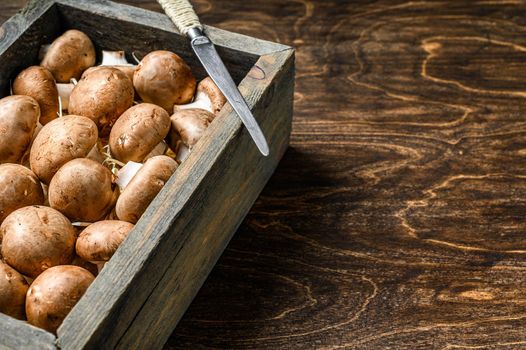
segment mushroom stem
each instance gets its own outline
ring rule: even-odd
[[[188,104],[182,105],[176,105],[174,109],[176,110],[185,109],[203,109],[209,111],[210,113],[214,113],[211,100],[209,96],[205,93],[201,91],[198,91],[194,100],[194,101]]]
[[[72,91],[75,85],[72,83],[58,83],[56,84],[62,109],[63,110],[67,110],[69,105],[69,99]]]
[[[180,163],[184,161],[190,154],[191,152],[190,148],[183,143],[181,142],[179,145],[177,152],[176,160]]]
[[[74,222],[73,221],[72,226],[79,227],[86,227],[92,224],[91,222]]]
[[[152,157],[160,155],[164,155],[167,149],[167,144],[163,141],[161,141],[144,159],[143,161],[145,161]]]
[[[126,60],[125,53],[124,51],[107,51],[103,50],[102,53],[102,61],[101,66],[117,66],[122,65],[129,66],[133,66],[133,64],[131,64]]]
[[[193,102],[187,104],[179,105],[174,105],[174,113],[180,110],[185,109],[203,109],[213,114],[214,115],[218,115],[220,111],[226,102],[226,98],[217,86],[209,76],[200,82],[197,87],[197,91]]]
[[[142,168],[143,164],[130,161],[125,166],[121,168],[117,174],[117,178],[115,182],[118,185],[122,192],[140,169]]]

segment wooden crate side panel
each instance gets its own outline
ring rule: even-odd
[[[276,59],[280,60],[287,56],[287,63],[264,92],[253,111],[258,117],[272,147],[271,160],[262,158],[248,133],[242,132],[238,140],[230,143],[221,158],[207,176],[206,183],[199,189],[200,193],[182,210],[181,215],[198,218],[184,227],[175,226],[173,230],[186,230],[189,234],[189,238],[137,315],[116,348],[127,349],[161,348],[192,301],[238,227],[250,209],[273,172],[288,146],[291,128],[294,81],[294,72],[292,52],[288,51],[271,56],[264,56],[258,62],[252,74],[259,75],[268,70]]]
[[[76,28],[87,33],[95,43],[98,49],[115,50],[124,50],[129,54],[134,51],[140,59],[149,52],[162,49],[175,52],[187,62],[198,79],[204,78],[206,73],[193,54],[187,38],[178,33],[175,27],[164,14],[148,11],[130,6],[106,1],[80,1],[58,0],[61,4],[59,8],[64,28]],[[206,27],[207,31],[211,36],[220,54],[236,82],[239,83],[261,55],[259,52],[282,46],[282,45],[259,41],[255,39]]]
[[[58,15],[56,9],[52,1],[43,0],[30,2],[24,10],[11,18],[0,27],[0,98],[9,95],[10,82],[16,75],[22,69],[37,63],[38,52],[42,44],[57,35],[59,28],[57,19]]]
[[[220,160],[227,146],[232,142],[238,142],[240,135],[247,131],[242,128],[238,116],[226,107],[219,117],[217,123],[212,123],[205,136],[189,157],[177,170],[165,187],[157,197],[119,249],[58,330],[60,346],[69,349],[113,347],[122,336],[170,265],[188,240],[188,232],[174,228],[182,228],[193,225],[204,218],[185,216],[180,217],[181,210],[190,202],[202,208],[203,204],[191,199],[198,195],[195,190],[207,179],[207,175]],[[283,62],[275,60],[270,71],[255,73],[256,78],[248,77],[242,81],[240,88],[251,109],[256,105],[269,84],[282,69]],[[275,159],[267,158],[266,163],[262,160],[253,166],[269,167]]]
[[[98,15],[107,16],[143,26],[150,26],[162,31],[175,33],[179,33],[175,26],[168,17],[164,14],[106,0],[55,0],[56,2],[72,6]],[[289,49],[288,46],[267,41],[223,30],[205,25],[205,30],[207,34],[217,46],[224,47],[256,56],[266,55],[278,51]]]
[[[32,326],[23,321],[18,320],[0,313],[0,350],[26,350],[40,349],[45,350],[52,349],[56,349],[55,343],[56,339],[53,334]]]

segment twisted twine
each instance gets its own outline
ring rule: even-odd
[[[182,34],[186,35],[188,31],[192,28],[198,28],[202,30],[202,26],[192,6],[188,0],[157,0],[164,10],[167,15],[174,23],[178,29]]]

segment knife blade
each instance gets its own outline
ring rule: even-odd
[[[262,131],[246,102],[241,94],[214,46],[212,42],[203,32],[202,26],[190,3],[186,0],[158,0],[168,16],[182,33],[188,36],[193,50],[208,74],[224,95],[247,129],[262,155],[269,156],[269,147]]]

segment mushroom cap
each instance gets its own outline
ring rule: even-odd
[[[134,226],[134,225],[128,222],[116,220],[104,220],[92,224],[84,229],[79,236],[76,245],[76,253],[84,260],[92,262],[101,262],[109,260]]]
[[[143,166],[131,180],[117,201],[116,208],[116,214],[120,220],[127,221],[135,224],[146,210],[149,205],[160,191],[171,176],[175,171],[178,165],[176,161],[167,156],[162,155],[153,157],[147,160]]]
[[[169,131],[170,127],[170,116],[163,108],[149,103],[143,103],[132,107],[122,114],[113,127],[110,134],[109,143],[112,156],[123,162],[133,161],[140,162],[165,138]]]
[[[79,158],[70,161],[61,167],[52,179],[50,183],[48,191],[49,201],[51,207],[57,209],[73,221],[92,222],[98,221],[108,213],[115,203],[118,191],[113,189],[112,178],[112,173],[107,168],[93,160],[85,158]]]
[[[151,52],[144,57],[138,65],[135,71],[133,79],[133,84],[137,92],[144,102],[154,103],[169,112],[173,110],[174,104],[183,104],[191,102],[195,92],[196,85],[196,81],[189,66],[185,63],[183,59],[174,53],[160,50]]]
[[[23,276],[7,264],[0,260],[0,312],[12,317],[19,319],[24,319],[25,313],[25,306],[26,294],[29,286]]]
[[[19,161],[22,157],[31,143],[32,137],[37,125],[40,114],[40,108],[37,101],[33,98],[29,96],[14,95],[0,99],[0,130],[3,130],[0,134],[0,163],[14,163]]]
[[[58,266],[48,269],[35,279],[27,292],[26,307],[27,320],[31,324],[51,332],[55,333],[67,315],[80,299],[94,280],[94,276],[88,271],[80,267],[71,265]]]
[[[33,205],[39,205],[43,204],[45,199],[42,186],[36,175],[29,169],[20,164],[0,164],[0,225],[8,215],[14,211],[23,207]],[[0,234],[0,243],[2,238]]]
[[[33,171],[44,183],[49,184],[53,176],[64,164],[73,159],[86,157],[97,142],[98,138],[98,131],[94,122],[86,117],[75,115],[68,115],[53,121],[44,126],[34,140],[30,153],[30,166]]]
[[[101,66],[88,69],[83,75],[71,93],[69,101],[68,112],[71,114],[81,115],[89,118],[96,123],[102,136],[107,136],[112,126],[122,113],[132,106],[134,95],[134,88],[128,76],[120,70],[116,68]]]
[[[226,98],[221,91],[213,81],[210,77],[207,77],[201,81],[198,85],[197,91],[206,94],[210,99],[212,106],[212,112],[215,116],[218,114],[227,101]]]
[[[217,116],[222,108],[225,104],[227,102],[226,98],[217,86],[210,77],[207,77],[198,83],[196,95],[194,102],[188,105],[174,105],[174,113],[182,109],[196,108],[202,108],[207,110]],[[196,101],[199,100],[199,107]]]
[[[41,65],[49,70],[54,76],[56,81],[60,83],[68,83],[71,78],[79,79],[81,75],[86,69],[95,65],[96,59],[96,55],[94,45],[88,36],[82,32],[77,30],[69,30],[56,39],[55,39],[45,54],[43,59]]]
[[[18,74],[14,81],[12,86],[13,94],[18,95],[24,95],[33,97],[39,104],[41,114],[39,121],[43,126],[52,120],[58,118],[59,106],[57,85],[53,76],[46,68],[38,66],[31,66]]]
[[[171,123],[170,134],[169,132],[168,143],[173,150],[177,150],[179,146],[180,141],[189,148],[191,149],[199,140],[209,125],[215,117],[213,114],[203,109],[180,109],[170,117]]]
[[[77,237],[76,232],[68,219],[59,212],[51,208],[42,206],[28,206],[12,212],[4,221],[0,227],[0,234],[3,238],[1,251],[5,261],[7,263],[21,273],[33,278],[52,266],[61,265],[70,263],[73,259],[75,242]]]

